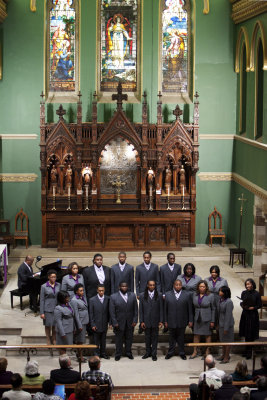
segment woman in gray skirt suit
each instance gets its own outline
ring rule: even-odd
[[[209,291],[207,282],[204,280],[200,280],[197,286],[195,295],[193,293],[193,304],[195,312],[194,319],[193,334],[194,332],[194,343],[198,343],[200,340],[200,336],[205,336],[206,343],[211,343],[211,338],[212,330],[214,329],[215,315],[215,311],[214,296]],[[194,351],[190,357],[192,359],[197,357],[197,347],[194,347]],[[209,347],[206,350],[206,355],[209,354]]]
[[[86,297],[84,293],[84,286],[81,284],[76,284],[74,287],[74,295],[71,300],[70,304],[74,312],[75,318],[75,323],[76,331],[75,338],[76,344],[84,344],[85,342],[86,329],[89,322],[89,317],[88,306]],[[83,358],[81,353],[81,358],[83,362],[87,362]]]
[[[54,314],[54,310],[57,304],[57,295],[61,287],[60,283],[56,282],[57,275],[55,270],[49,270],[47,276],[48,274],[48,281],[41,286],[40,299],[40,316],[43,320],[43,324],[45,327],[45,332],[47,344],[56,344],[56,336]]]
[[[222,286],[219,291],[219,295],[220,299],[217,303],[218,316],[219,328],[219,338],[220,342],[233,342],[234,338],[234,328],[233,307],[234,309],[233,303],[231,299],[231,292],[229,286]],[[230,358],[229,353],[230,355],[230,346],[223,347],[223,351],[222,355],[219,359],[221,364],[229,363]]]
[[[84,280],[82,275],[78,273],[79,271],[79,267],[77,263],[78,262],[73,262],[68,265],[68,274],[63,277],[62,281],[62,285],[61,289],[68,292],[70,297],[70,300],[74,295],[74,286],[80,282],[83,286],[84,284]]]
[[[60,290],[57,296],[58,304],[55,309],[54,314],[56,325],[56,344],[63,345],[73,345],[74,317],[74,312],[72,308],[69,303],[70,298],[68,292]],[[60,351],[61,354],[65,353],[64,349],[63,351]]]
[[[214,294],[215,300],[219,300],[219,291],[222,286],[228,286],[227,280],[221,277],[220,274],[220,270],[219,266],[215,265],[214,265],[210,267],[210,276],[204,279],[207,281],[210,293]]]
[[[181,280],[183,289],[188,291],[191,292],[195,292],[198,284],[201,279],[201,277],[195,274],[195,266],[191,263],[186,263],[183,269],[183,273],[182,275],[178,275],[176,279],[177,279]]]

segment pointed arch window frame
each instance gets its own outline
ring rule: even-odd
[[[76,103],[78,100],[78,95],[80,88],[80,20],[81,0],[73,0],[76,15],[75,16],[75,91],[63,91],[59,92],[50,90],[50,26],[50,7],[53,0],[44,0],[44,36],[45,40],[44,45],[45,55],[44,88],[45,98],[47,103],[62,103],[66,102],[71,103]]]
[[[163,66],[162,51],[162,38],[163,34],[162,23],[162,14],[164,6],[165,0],[159,0],[159,50],[158,57],[159,61],[158,66],[158,90],[162,93],[162,102],[171,104],[178,103],[182,103],[187,104],[193,102],[193,96],[195,84],[195,40],[196,18],[196,0],[187,0],[188,4],[187,33],[188,38],[187,49],[188,53],[187,62],[187,91],[184,93],[172,93],[164,91],[162,85],[162,70]]]

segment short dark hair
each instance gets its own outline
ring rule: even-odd
[[[79,272],[79,267],[78,263],[74,261],[75,262],[72,262],[69,264],[67,269],[69,274],[71,275],[72,273],[72,267],[75,265],[77,265],[78,269]]]
[[[93,356],[89,358],[88,362],[90,370],[97,370],[99,366],[100,362],[100,360],[98,356]]]
[[[229,287],[227,286],[223,286],[219,288],[219,292],[220,290],[223,294],[224,299],[231,298],[231,291]]]
[[[8,363],[6,358],[2,357],[0,359],[0,372],[2,372],[6,371],[6,370]]]
[[[43,380],[42,387],[44,394],[48,395],[52,395],[54,393],[55,383],[54,381],[50,379],[46,379],[44,382]]]
[[[97,289],[101,287],[105,288],[105,285],[103,284],[98,284],[97,287]]]
[[[87,381],[78,381],[76,385],[74,391],[76,400],[87,400],[89,399],[91,395],[91,391],[89,382]]]
[[[48,277],[53,274],[55,274],[57,277],[57,272],[55,270],[51,269],[52,270],[48,270],[47,275]]]
[[[84,288],[84,285],[80,283],[76,284],[75,283],[74,290],[73,288],[75,295],[77,292],[80,288]]]
[[[20,387],[21,385],[22,387],[22,378],[20,374],[16,373],[14,373],[11,377],[10,382],[12,386],[12,388],[14,388],[15,389]]]
[[[150,258],[152,257],[152,253],[150,251],[146,251],[143,253],[143,257],[146,255],[144,254],[149,254]]]
[[[265,391],[267,388],[267,377],[265,376],[260,376],[257,380],[257,386],[259,391]]]
[[[128,283],[126,281],[122,281],[119,283],[119,287],[123,285],[121,284],[126,284],[128,288]]]
[[[199,288],[200,284],[203,284],[204,282],[206,289],[206,294],[209,294],[210,293],[207,281],[205,280],[200,280],[197,285],[196,290],[196,294],[197,294],[201,293],[199,292]]]
[[[57,296],[57,300],[59,304],[65,304],[65,301],[67,297],[70,297],[69,293],[66,291],[61,290],[61,291],[58,292]]]
[[[124,254],[122,255],[126,256],[126,252],[122,251],[121,251],[117,254],[119,255]]]
[[[96,253],[93,257],[93,263],[94,261],[97,257],[99,257],[103,258],[103,255],[100,253]]]
[[[192,275],[195,275],[195,267],[192,263],[189,263],[185,264],[185,265],[183,269],[184,274],[186,275],[186,274],[188,267],[191,267],[192,269]]]
[[[217,274],[219,277],[220,275],[220,269],[218,265],[214,265],[210,267],[210,273],[212,273],[213,269]]]
[[[249,282],[252,284],[254,291],[256,288],[256,284],[254,280],[250,278],[248,278],[247,280],[246,278],[245,285],[246,288],[246,283]]]

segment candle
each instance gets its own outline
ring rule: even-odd
[[[68,187],[68,195],[70,198],[70,187]]]
[[[53,197],[55,197],[55,186],[53,186]]]
[[[169,197],[170,194],[170,187],[168,185],[168,190],[167,191]]]
[[[87,184],[85,188],[86,190],[86,197],[88,197],[88,188]]]
[[[184,184],[183,187],[183,192],[182,190],[183,193],[183,197],[184,195]]]
[[[149,189],[149,194],[151,198],[152,196],[152,186],[150,186]]]

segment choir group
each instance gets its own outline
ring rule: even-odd
[[[81,269],[75,261],[68,266],[68,273],[64,276],[61,284],[56,281],[56,272],[51,269],[48,273],[48,281],[41,286],[40,301],[40,313],[44,325],[48,344],[85,344],[86,332],[92,336],[97,347],[95,354],[107,359],[109,358],[106,352],[106,336],[108,327],[113,328],[115,335],[115,360],[118,361],[122,355],[123,342],[125,342],[125,354],[129,359],[133,359],[132,346],[134,328],[139,320],[139,333],[145,332],[146,351],[142,358],[152,357],[152,360],[157,361],[157,348],[159,328],[163,327],[165,332],[169,330],[169,348],[165,358],[169,360],[174,354],[177,342],[180,359],[185,360],[184,341],[185,330],[187,326],[193,330],[194,342],[198,343],[203,335],[207,343],[211,342],[212,330],[217,330],[220,342],[234,342],[234,332],[233,303],[231,299],[231,292],[226,279],[220,276],[220,268],[215,265],[210,268],[210,275],[204,279],[197,275],[193,263],[187,263],[181,272],[181,265],[177,264],[173,253],[168,253],[166,264],[159,267],[151,261],[152,256],[149,250],[143,254],[143,263],[136,267],[134,276],[134,267],[126,263],[126,253],[120,251],[117,263],[110,268],[103,265],[103,256],[95,253],[92,266]],[[247,341],[253,341],[259,337],[259,321],[258,310],[261,306],[261,299],[253,279],[247,279],[241,297],[242,314],[240,321],[239,334]],[[229,363],[230,345],[223,348],[221,363]],[[245,357],[251,358],[251,348],[247,347]],[[197,348],[195,347],[190,359],[198,356]],[[210,353],[207,347],[206,354]]]

